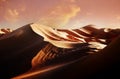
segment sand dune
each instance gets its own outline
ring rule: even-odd
[[[32,71],[29,73],[18,76],[13,78],[14,79],[20,79],[18,78],[25,79],[92,79],[90,78],[94,79],[98,79],[111,78],[119,78],[119,73],[120,67],[119,69],[120,63],[120,51],[119,47],[120,41],[120,37],[119,37],[116,39],[105,48],[97,53],[93,54],[90,54],[77,60],[73,62],[68,64],[68,63],[59,64],[46,67],[42,69],[37,69],[36,71]],[[61,65],[63,66],[60,66]]]
[[[31,61],[32,59],[37,53],[46,43],[47,42],[43,42],[43,38],[34,33],[31,29],[29,25],[25,25],[27,26],[24,26],[8,34],[7,34],[0,38],[0,71],[1,77],[0,75],[1,79],[7,78],[5,77],[9,78],[16,75],[24,72],[31,68]],[[2,77],[3,75],[3,78]]]
[[[120,41],[120,37],[119,37],[113,41],[106,47],[102,50],[94,54],[86,54],[84,53],[89,51],[89,48],[84,50],[76,49],[75,52],[73,48],[72,50],[61,49],[57,47],[50,44],[50,43],[43,41],[43,37],[40,36],[33,32],[29,25],[26,25],[10,33],[5,35],[0,38],[0,79],[8,79],[14,77],[13,79],[57,79],[78,79],[94,78],[98,78],[96,79],[103,78],[108,78],[109,76],[116,77],[118,73],[115,73],[114,69],[115,70],[119,70],[120,56],[120,45],[119,47]],[[32,68],[31,62],[37,54],[41,54],[41,49],[44,50],[45,56],[44,54],[44,58],[42,58],[43,62],[42,63],[43,67],[41,67],[41,65],[38,61],[37,66],[33,66]],[[55,58],[52,53],[52,55],[51,54],[51,52],[60,52],[55,50],[57,50],[64,51],[62,55],[57,57],[57,54]],[[46,53],[45,51],[46,51],[49,52],[48,49],[53,49],[50,53]],[[50,56],[53,56],[53,59],[49,60],[49,56]],[[68,52],[69,50],[69,54],[64,54],[64,52]],[[36,62],[37,60],[35,60],[35,64]],[[80,53],[81,51],[82,53],[82,54]],[[46,62],[43,61],[45,60]],[[65,59],[65,63],[64,61]]]

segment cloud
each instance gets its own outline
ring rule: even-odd
[[[64,23],[62,24],[67,24],[70,20],[71,18],[75,17],[80,10],[80,7],[75,6],[71,6],[68,8],[70,8],[68,12],[64,13],[63,14],[63,19]]]
[[[37,7],[41,5],[35,4],[34,3],[38,0],[33,0],[30,2],[29,2],[22,0],[20,1],[22,2],[18,3],[19,1],[4,0],[0,0],[0,2],[5,3],[0,6],[1,11],[0,9],[0,16],[2,16],[2,19],[0,19],[5,21],[5,22],[14,24],[15,23],[19,23],[23,21],[24,19],[24,22],[28,22],[29,23],[34,22],[40,19],[40,22],[47,25],[52,26],[61,27],[59,26],[64,26],[68,23],[69,23],[72,18],[74,19],[80,11],[80,8],[76,3],[77,0],[58,0],[58,2],[56,2],[51,5],[51,2],[47,7],[47,5],[39,8]],[[31,3],[33,2],[33,4],[31,7]],[[8,6],[3,6],[6,5]]]
[[[63,0],[66,2],[70,3],[74,3],[78,1],[79,0]]]
[[[41,23],[51,26],[58,27],[64,26],[73,18],[78,14],[79,11],[80,13],[80,7],[73,3],[69,2],[68,2],[66,6],[66,3],[62,3],[54,7],[47,12],[47,15],[44,15],[46,16],[41,19],[40,20]]]
[[[93,15],[93,13],[89,12],[87,12],[86,15],[89,16]]]
[[[10,23],[14,23],[20,21],[21,19],[19,18],[22,18],[26,10],[26,7],[22,5],[20,7],[10,8],[12,7],[8,8],[7,7],[4,11],[4,13],[3,17],[5,20],[6,21]]]
[[[74,2],[73,3],[77,1],[75,0],[70,0],[70,2]]]
[[[7,9],[4,16],[5,20],[9,22],[16,22],[19,16],[19,13],[17,9]]]
[[[119,20],[120,20],[120,16],[116,16],[116,19]]]
[[[8,0],[0,0],[2,2],[6,2]]]

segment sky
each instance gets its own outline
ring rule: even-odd
[[[15,29],[27,24],[39,22],[39,23],[47,25],[52,27],[61,28],[67,27],[68,28],[76,28],[91,24],[96,25],[96,27],[106,27],[111,28],[120,27],[120,0],[0,0],[0,28],[6,28],[4,27]]]

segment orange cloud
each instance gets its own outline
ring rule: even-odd
[[[5,20],[7,20],[9,22],[16,22],[19,16],[19,13],[17,9],[7,9],[4,16]]]
[[[70,3],[74,3],[78,1],[79,0],[63,0],[66,2]]]
[[[76,16],[79,11],[80,13],[80,7],[74,4],[68,3],[66,6],[66,3],[62,3],[58,5],[54,7],[54,8],[49,10],[46,17],[43,17],[40,21],[41,23],[51,26],[60,27],[61,26],[65,26],[70,20]]]
[[[80,7],[75,6],[71,6],[69,7],[70,9],[68,12],[64,13],[63,14],[62,20],[64,21],[63,24],[67,24],[69,22],[71,18],[75,17],[80,10]]]
[[[75,2],[77,1],[75,0],[69,0],[74,3]]]
[[[1,2],[4,2],[8,0],[6,0],[1,0]]]
[[[94,14],[90,12],[87,12],[86,15],[89,16]]]
[[[6,8],[4,11],[4,18],[7,22],[12,23],[14,23],[20,20],[20,18],[24,17],[23,16],[23,14],[26,10],[26,6],[24,5],[19,6],[21,7],[10,8]]]
[[[120,16],[116,16],[116,19],[119,20],[120,20]]]

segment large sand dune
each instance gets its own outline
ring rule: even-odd
[[[78,79],[94,78],[100,79],[111,77],[116,77],[118,73],[114,70],[118,70],[119,72],[120,54],[120,37],[119,37],[114,40],[106,47],[102,50],[94,54],[86,54],[84,55],[80,53],[82,50],[76,51],[68,50],[72,52],[73,53],[67,54],[69,55],[64,54],[57,58],[53,59],[55,61],[47,61],[47,65],[45,62],[43,66],[43,63],[42,62],[43,67],[40,66],[42,65],[38,63],[37,66],[33,66],[32,68],[31,62],[34,58],[36,55],[41,53],[41,49],[46,51],[50,48],[55,50],[52,51],[55,51],[60,48],[58,48],[52,45],[49,46],[49,43],[44,41],[43,42],[43,37],[40,36],[33,32],[29,25],[26,25],[10,33],[5,35],[0,38],[0,79],[8,79],[12,77],[14,77],[13,79],[57,79]],[[85,49],[82,53],[84,53],[88,51],[88,50]],[[64,61],[65,59],[65,63]]]

